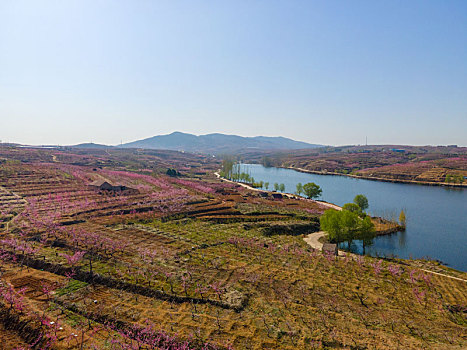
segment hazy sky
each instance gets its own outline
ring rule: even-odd
[[[129,1],[71,0],[43,1],[0,0],[0,137],[1,141],[35,144],[71,144],[86,142],[117,144],[178,130],[198,134],[217,132],[250,136],[284,136],[308,142],[335,145],[364,143],[366,135],[370,144],[452,144],[467,145],[467,0],[339,1],[248,0],[182,1]]]

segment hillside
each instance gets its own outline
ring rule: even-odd
[[[241,150],[281,150],[306,149],[319,147],[319,145],[311,144],[282,137],[267,137],[263,136],[251,137],[245,137],[234,135],[228,135],[217,133],[197,136],[192,134],[177,132],[169,134],[156,136],[124,144],[122,147],[129,148],[163,149],[212,154],[232,153]]]
[[[80,144],[79,144],[71,146],[69,147],[76,148],[86,148],[93,149],[110,148],[114,146],[102,145],[104,144],[88,143],[82,143]]]
[[[267,156],[259,154],[241,154],[246,162],[253,162],[302,170],[316,173],[349,175],[364,178],[384,181],[462,186],[466,186],[467,172],[467,148],[451,146],[417,146],[383,145],[381,146],[361,146],[323,147],[313,150],[302,150],[283,152],[269,152]]]
[[[433,262],[409,260],[381,260],[376,258],[351,256],[334,258],[308,246],[303,239],[305,234],[319,230],[318,218],[327,207],[315,201],[297,198],[276,199],[220,180],[211,175],[200,177],[185,171],[186,177],[161,176],[168,166],[175,167],[183,155],[175,152],[120,150],[108,152],[95,150],[85,159],[76,149],[63,151],[0,147],[0,156],[5,159],[0,165],[1,214],[0,220],[0,339],[3,349],[35,348],[48,349],[223,349],[460,349],[466,346],[466,275]],[[138,190],[118,194],[91,188],[87,185],[97,179],[103,179]],[[183,164],[198,171],[216,165],[203,163],[213,158],[186,154]],[[173,155],[161,162],[160,155]]]

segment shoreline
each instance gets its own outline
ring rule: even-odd
[[[303,239],[309,246],[321,252],[323,243],[318,240],[327,234],[323,231],[317,231],[304,236]],[[298,198],[302,200],[309,200],[337,210],[342,210],[342,207],[334,204],[322,201],[309,199],[291,194],[287,193],[280,193],[290,198]],[[261,192],[266,192],[275,193],[277,192],[266,190],[258,189],[243,183],[238,182],[226,179],[220,176],[219,172],[214,172],[217,178],[223,181],[239,185],[250,190]],[[422,268],[423,271],[436,275],[465,282],[467,283],[467,280],[454,276]],[[355,257],[356,256],[363,256],[363,255],[352,253],[346,250],[338,249],[338,256],[341,257],[348,255]],[[391,235],[400,231],[391,229],[383,232],[377,232],[377,236]],[[399,258],[403,261],[415,261],[420,259],[409,259]],[[376,259],[379,257],[368,255],[372,258]],[[297,168],[287,168],[285,169],[297,170]],[[457,271],[464,272],[461,270],[453,269]],[[305,173],[310,172],[303,169]],[[444,263],[442,263],[443,266],[448,266]],[[344,174],[335,174],[338,175],[342,175],[347,176]],[[333,175],[332,173],[327,175]]]
[[[457,184],[443,183],[423,181],[409,180],[391,179],[376,177],[363,176],[333,172],[326,172],[293,167],[278,166],[277,168],[288,169],[293,170],[304,173],[309,173],[319,175],[344,176],[352,178],[359,179],[374,181],[395,183],[408,184],[418,185],[433,186],[447,187],[454,188],[460,188],[462,189],[467,188],[467,184]]]
[[[218,171],[214,173],[218,179],[231,183],[239,185],[247,189],[258,192],[279,193],[286,197],[290,199],[294,199],[310,201],[324,206],[328,208],[334,209],[339,211],[342,210],[342,207],[335,204],[320,200],[309,199],[304,197],[293,194],[287,193],[277,192],[269,190],[259,189],[244,183],[231,180],[221,177]],[[392,234],[405,230],[400,224],[395,226],[381,231],[376,232],[377,236],[391,235]],[[382,218],[378,219],[386,220]]]
[[[310,199],[300,196],[288,193],[277,192],[269,190],[260,189],[256,188],[244,183],[238,182],[221,177],[218,171],[214,172],[214,174],[216,177],[222,181],[224,181],[235,184],[239,185],[247,189],[259,192],[278,193],[290,199],[308,200],[336,210],[342,210],[342,207],[339,206],[335,204],[324,201]]]

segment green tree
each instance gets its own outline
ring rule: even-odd
[[[221,176],[222,176],[228,179],[235,179],[236,176],[238,176],[239,169],[239,165],[234,157],[229,155],[225,155],[222,159],[222,163]]]
[[[370,217],[366,215],[362,220],[357,213],[346,210],[339,211],[332,209],[328,209],[320,218],[320,224],[321,230],[325,231],[328,235],[328,239],[332,242],[339,243],[347,240],[349,250],[353,240],[357,239],[361,239],[363,243],[363,249],[371,243],[375,236],[375,229]]]
[[[345,241],[347,241],[349,251],[352,241],[354,240],[358,233],[360,219],[357,213],[346,210],[339,211],[340,221],[342,227],[343,237]]]
[[[360,206],[354,203],[347,203],[341,208],[344,210],[346,210],[355,213],[360,214],[362,212]]]
[[[265,182],[264,185],[265,189],[268,190],[269,186],[269,182]]]
[[[240,175],[240,179],[244,182],[249,183],[251,179],[250,175],[247,173],[242,172]]]
[[[363,254],[365,254],[365,248],[368,246],[372,244],[374,238],[376,237],[376,233],[374,225],[369,216],[366,216],[365,218],[360,221],[359,230],[358,228],[357,234],[355,238],[362,240]]]
[[[306,198],[315,198],[319,197],[322,193],[322,189],[316,184],[312,182],[313,183],[306,183],[303,187],[304,194],[308,197]]]
[[[282,182],[280,185],[279,183],[279,190],[280,192],[284,192],[285,190],[285,186]]]
[[[367,197],[361,194],[357,194],[359,195],[356,195],[353,201],[353,202],[359,206],[362,212],[366,210],[369,206]]]
[[[332,242],[338,243],[344,240],[344,235],[342,223],[340,217],[340,212],[336,210],[332,209],[327,209],[324,213],[320,218],[320,228],[328,234],[328,239]]]
[[[303,192],[303,187],[302,183],[297,183],[296,188],[296,194],[300,196]]]
[[[278,183],[274,183],[274,190],[277,192],[279,189],[279,184]]]
[[[458,174],[447,174],[445,180],[445,182],[452,183],[462,183],[464,182],[464,178],[462,175]]]

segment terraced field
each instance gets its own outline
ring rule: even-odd
[[[0,227],[3,228],[8,227],[10,221],[11,221],[20,213],[21,213],[27,203],[25,199],[18,195],[0,186]]]
[[[463,147],[433,147],[397,146],[350,146],[337,148],[325,148],[311,152],[302,151],[295,154],[275,154],[275,166],[289,167],[318,173],[331,174],[342,174],[387,181],[412,182],[458,186],[466,186],[467,170],[467,149]]]
[[[318,348],[371,349],[458,349],[467,346],[466,327],[467,283],[449,276],[467,279],[466,274],[438,266],[436,271],[446,276],[430,274],[425,265],[350,256],[336,258],[311,249],[303,240],[303,235],[319,230],[318,217],[326,208],[312,200],[262,198],[258,193],[210,178],[187,177],[178,179],[154,173],[111,168],[100,169],[61,163],[9,163],[0,165],[0,185],[3,189],[5,210],[12,210],[21,204],[9,226],[1,229],[0,339],[4,348],[87,349],[308,349]],[[138,192],[116,193],[95,190],[87,185],[98,177],[133,188]]]

